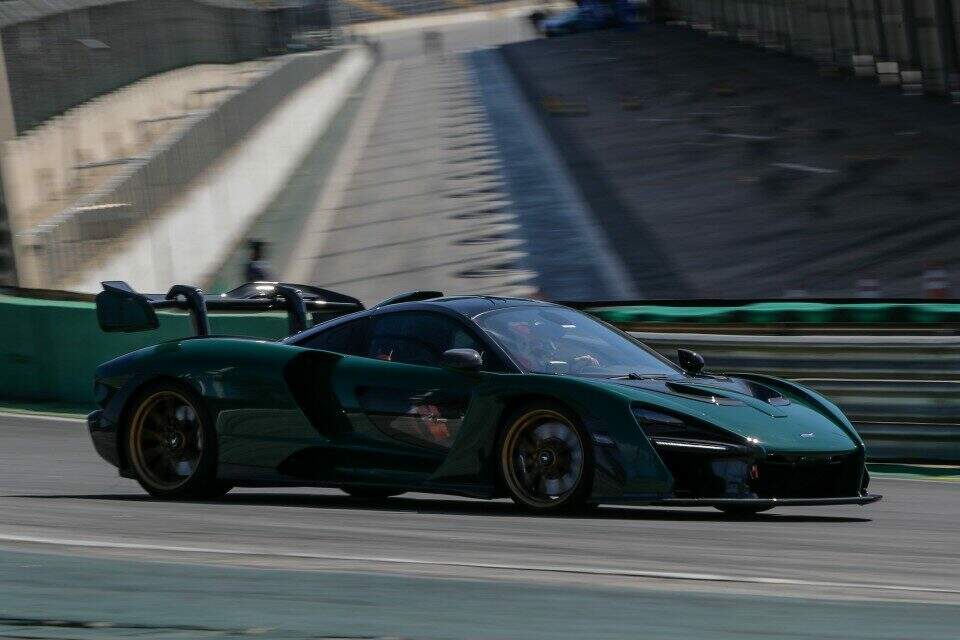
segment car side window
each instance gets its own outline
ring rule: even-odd
[[[473,349],[479,352],[482,357],[486,357],[484,345],[477,341],[462,324],[448,317],[435,312],[405,312],[385,313],[374,317],[370,336],[368,357],[390,361],[429,366],[440,366],[442,355],[446,350],[457,348]]]
[[[301,345],[308,348],[330,351],[347,355],[367,356],[366,344],[364,340],[366,327],[368,323],[368,318],[364,317],[339,324],[316,334]]]

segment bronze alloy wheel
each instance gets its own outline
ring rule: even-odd
[[[148,491],[166,493],[176,492],[187,484],[200,467],[204,446],[204,429],[196,408],[184,394],[171,389],[163,389],[148,395],[139,405],[133,415],[128,433],[130,461]]]
[[[501,450],[501,465],[505,482],[515,500],[525,506],[539,510],[554,510],[579,503],[582,497],[587,466],[587,451],[581,432],[569,417],[553,409],[540,408],[523,412],[507,429]]]

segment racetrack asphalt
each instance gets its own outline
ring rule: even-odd
[[[236,490],[219,502],[158,502],[147,497],[134,482],[122,479],[94,453],[82,421],[0,415],[0,637],[242,637],[256,632],[266,637],[540,638],[632,638],[642,628],[644,638],[956,638],[960,620],[960,491],[955,483],[881,479],[872,488],[886,497],[871,507],[803,508],[775,511],[752,520],[732,520],[715,511],[606,507],[576,518],[527,516],[507,501],[489,502],[413,494],[374,504],[354,500],[334,490]]]

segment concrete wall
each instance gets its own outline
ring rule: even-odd
[[[199,65],[178,69],[154,76],[89,101],[3,144],[2,153],[2,172],[9,219],[14,230],[28,229],[68,206],[82,195],[96,190],[109,178],[135,157],[147,155],[150,147],[186,124],[187,116],[211,109],[262,74],[267,73],[273,63],[268,60],[226,65]]]
[[[256,4],[223,0],[80,0],[69,2],[38,2],[31,0],[6,0],[0,12],[0,141],[9,140],[80,104],[143,78],[181,67],[207,63],[231,63],[257,59],[283,49],[287,35],[278,31],[279,13],[258,8]],[[15,266],[11,224],[8,218],[5,194],[0,191],[0,284],[16,284],[19,280]],[[55,181],[44,171],[42,181],[48,185]]]
[[[269,13],[257,10],[239,10],[191,0],[131,0],[123,2],[103,2],[69,11],[51,12],[38,19],[2,26],[2,40],[17,130],[23,132],[78,104],[146,77],[179,67],[204,63],[229,63],[261,57],[267,53],[274,27]],[[70,3],[55,3],[65,7]]]
[[[300,89],[272,111],[263,122],[184,193],[167,211],[150,221],[146,229],[124,242],[123,246],[91,268],[61,283],[66,290],[98,291],[102,280],[123,279],[142,291],[163,291],[173,283],[203,283],[224,259],[259,213],[274,197],[367,71],[372,61],[365,48],[357,48],[350,51],[331,69]]]
[[[179,132],[168,144],[153,149],[151,157],[129,164],[98,193],[91,194],[42,225],[17,233],[17,266],[22,286],[97,290],[101,274],[112,280],[119,275],[145,288],[151,282],[161,282],[164,290],[173,278],[200,282],[263,206],[278,190],[372,63],[365,48],[350,49],[285,57],[278,67],[210,112],[190,119],[190,126]]]

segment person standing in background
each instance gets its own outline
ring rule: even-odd
[[[267,243],[261,240],[251,240],[248,245],[250,252],[250,258],[245,268],[245,282],[266,281],[272,281],[274,280],[267,256]]]

